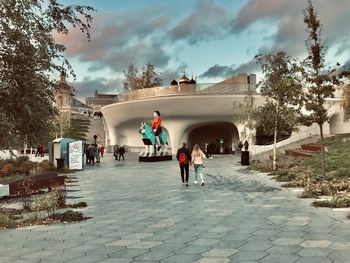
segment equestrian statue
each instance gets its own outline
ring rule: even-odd
[[[145,146],[145,152],[140,152],[140,156],[150,157],[168,155],[167,149],[168,141],[167,143],[168,137],[166,132],[162,130],[161,124],[160,111],[154,111],[153,115],[154,119],[151,126],[143,121],[142,123],[139,132],[142,136],[142,140]]]

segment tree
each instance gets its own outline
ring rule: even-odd
[[[282,51],[275,54],[256,55],[255,58],[256,62],[260,64],[262,69],[262,73],[266,75],[260,84],[261,88],[260,89],[261,95],[265,97],[266,103],[257,109],[256,117],[259,121],[255,125],[261,125],[270,131],[273,131],[274,137],[273,160],[273,170],[276,170],[276,146],[278,133],[287,128],[293,130],[297,129],[298,122],[296,117],[298,112],[297,107],[299,101],[302,88],[301,83],[298,78],[299,68],[292,58]],[[270,121],[266,121],[267,117]]]
[[[320,129],[321,151],[321,176],[325,177],[325,156],[324,139],[323,124],[329,121],[328,111],[327,107],[326,100],[334,97],[334,85],[339,85],[340,82],[335,69],[326,68],[324,60],[325,60],[325,45],[321,38],[322,26],[311,0],[308,0],[308,5],[304,12],[304,21],[308,37],[305,41],[309,56],[303,61],[303,72],[305,84],[304,98],[302,102],[306,112],[302,117],[303,124],[310,125],[313,123],[317,123]]]
[[[0,130],[2,134],[0,138],[0,147],[5,148],[17,146],[26,140],[30,145],[34,145],[41,141],[52,131],[53,121],[56,111],[53,105],[53,90],[58,87],[57,82],[52,77],[56,79],[63,67],[67,68],[74,77],[74,72],[64,55],[65,47],[55,42],[53,35],[56,32],[60,34],[69,34],[68,26],[78,27],[90,39],[89,29],[93,18],[87,12],[95,10],[91,7],[78,5],[72,6],[62,6],[58,0],[7,0],[0,2],[0,117],[1,121]]]
[[[162,85],[162,81],[159,77],[157,72],[155,70],[156,67],[152,64],[151,63],[147,63],[147,64],[143,66],[141,76],[138,76],[138,72],[139,72],[138,68],[133,64],[129,64],[127,71],[123,71],[125,78],[124,83],[123,81],[124,91],[127,92],[139,89],[143,89],[160,86]]]

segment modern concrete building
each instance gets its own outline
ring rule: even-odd
[[[264,99],[256,91],[256,75],[241,74],[216,84],[198,84],[193,79],[189,80],[185,75],[177,81],[173,80],[170,86],[158,87],[133,91],[119,96],[119,102],[105,106],[101,109],[107,123],[109,136],[106,136],[106,145],[126,145],[130,151],[141,151],[144,147],[138,132],[141,122],[151,122],[153,118],[153,110],[159,110],[163,121],[162,126],[168,133],[170,139],[169,144],[173,154],[184,140],[190,147],[197,143],[200,147],[204,148],[205,143],[218,145],[222,139],[226,147],[248,139],[253,147],[249,148],[253,154],[269,150],[269,146],[256,146],[252,145],[252,140],[255,135],[255,131],[247,131],[241,117],[244,110],[246,95],[250,92],[254,98],[254,104],[258,106],[264,103]],[[325,133],[339,133],[350,132],[350,124],[342,121],[342,110],[340,106],[341,97],[337,95],[335,99],[329,102],[331,121],[324,127]],[[290,138],[281,143],[293,142],[319,132],[317,126],[301,127],[299,132],[292,134]]]

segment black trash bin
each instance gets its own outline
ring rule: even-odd
[[[57,170],[59,171],[63,170],[64,166],[64,160],[66,159],[62,158],[58,158],[56,159],[57,163]]]
[[[250,165],[249,160],[249,151],[242,151],[241,154],[241,165]]]

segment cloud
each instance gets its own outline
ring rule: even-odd
[[[279,50],[283,50],[294,56],[303,56],[307,51],[304,44],[306,39],[305,26],[303,22],[303,10],[305,10],[307,4],[305,0],[250,0],[247,4],[243,6],[236,17],[231,22],[231,33],[238,34],[249,28],[258,22],[266,22],[277,25],[277,31],[274,36],[274,41],[267,52],[273,52]],[[322,35],[328,47],[331,47],[342,41],[346,41],[348,47],[350,43],[350,39],[343,37],[349,35],[348,18],[348,11],[350,8],[350,1],[344,0],[334,0],[331,2],[328,0],[318,0],[313,2],[324,29]],[[346,45],[340,45],[336,53],[339,55],[344,52]]]
[[[199,4],[191,14],[185,17],[175,26],[168,32],[167,36],[170,41],[176,41],[183,40],[187,41],[190,45],[196,44],[204,40],[215,39],[224,37],[227,31],[226,29],[229,21],[228,16],[229,15],[226,9],[222,6],[216,5],[211,1],[200,1]]]
[[[84,98],[89,97],[93,97],[95,91],[96,89],[99,93],[116,94],[120,93],[122,90],[122,79],[120,78],[111,79],[103,78],[97,78],[93,79],[86,77],[81,81],[69,83],[77,90],[76,97],[80,100],[85,103]]]
[[[235,65],[229,66],[221,66],[217,64],[211,67],[205,72],[200,75],[201,78],[216,78],[220,77],[224,78],[228,78],[234,75],[236,75],[242,73],[253,73],[259,70],[260,69],[259,67],[254,60],[252,60],[245,63],[243,63],[238,66],[233,66]]]
[[[144,64],[149,62],[160,67],[168,65],[170,57],[157,37],[160,31],[163,32],[169,23],[170,18],[162,14],[154,15],[158,11],[151,8],[146,9],[135,11],[129,11],[125,10],[110,12],[102,12],[97,14],[92,25],[91,32],[91,42],[83,41],[83,37],[80,31],[73,28],[67,36],[56,34],[54,36],[57,42],[64,44],[67,48],[67,55],[71,57],[78,57],[81,62],[92,62],[94,65],[89,69],[96,70],[107,68],[117,72],[124,70],[131,63],[137,63]]]

